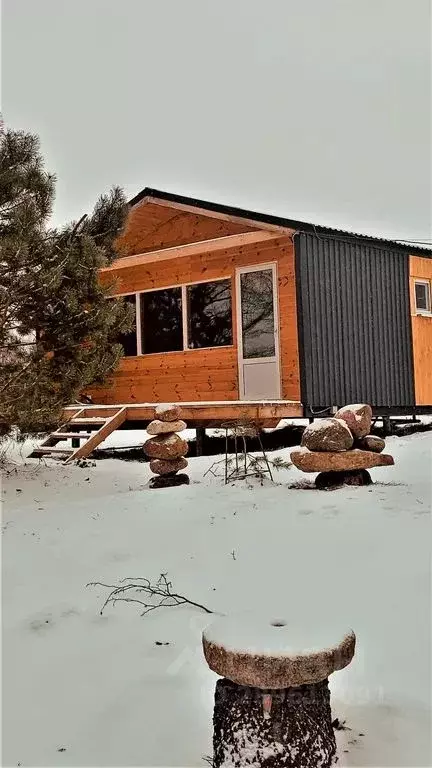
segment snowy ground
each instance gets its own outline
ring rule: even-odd
[[[142,618],[134,604],[118,604],[101,617],[98,612],[106,591],[85,586],[96,579],[112,584],[129,575],[155,577],[166,571],[179,592],[220,612],[262,608],[264,612],[294,619],[315,616],[317,624],[334,621],[356,631],[358,643],[355,659],[348,668],[330,677],[333,713],[351,729],[338,733],[341,766],[430,766],[431,600],[431,503],[432,433],[388,439],[388,448],[396,457],[396,466],[371,470],[376,483],[372,488],[351,488],[330,492],[287,488],[302,476],[293,468],[276,473],[276,485],[241,482],[224,488],[222,479],[202,475],[217,457],[191,459],[189,487],[149,491],[147,464],[106,460],[89,467],[63,467],[53,462],[21,461],[14,447],[9,457],[16,462],[3,473],[3,766],[206,766],[203,757],[211,754],[211,723],[215,677],[205,665],[200,646],[200,634],[209,617],[188,606],[156,611]],[[289,449],[277,454],[288,459]]]

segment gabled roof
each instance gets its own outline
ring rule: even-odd
[[[425,246],[400,242],[392,240],[355,233],[273,215],[261,213],[239,208],[188,197],[146,187],[128,202],[130,206],[134,206],[147,197],[153,199],[200,209],[225,216],[232,216],[259,223],[272,225],[278,227],[284,227],[299,232],[313,234],[346,240],[361,240],[380,248],[389,247],[408,253],[418,253],[427,257],[432,257],[432,249]]]

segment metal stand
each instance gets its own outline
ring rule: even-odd
[[[273,477],[268,459],[262,443],[260,432],[256,425],[251,422],[241,421],[234,422],[226,422],[221,425],[225,430],[225,485],[232,480],[243,479],[249,476],[262,477],[263,474],[268,474],[273,482]],[[262,457],[255,457],[248,452],[246,441],[248,437],[257,439],[258,440]],[[234,441],[234,456],[232,460],[229,453],[229,440],[230,436]],[[230,470],[230,464],[234,461],[234,468]]]

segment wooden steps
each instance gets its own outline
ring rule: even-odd
[[[57,430],[53,432],[30,454],[31,458],[38,458],[47,455],[53,455],[66,456],[64,463],[68,464],[77,459],[86,457],[127,419],[127,409],[124,405],[110,411],[106,417],[86,416],[86,408],[79,409],[70,419]],[[58,446],[58,443],[68,440],[80,440],[79,447]],[[83,429],[88,430],[83,433]]]

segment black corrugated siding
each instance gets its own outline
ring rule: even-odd
[[[409,258],[407,254],[388,248],[379,248],[357,241],[347,241],[301,233],[295,236],[297,296],[298,304],[302,401],[305,406],[322,407],[358,402],[367,402],[377,407],[407,407],[415,404],[409,288]]]

